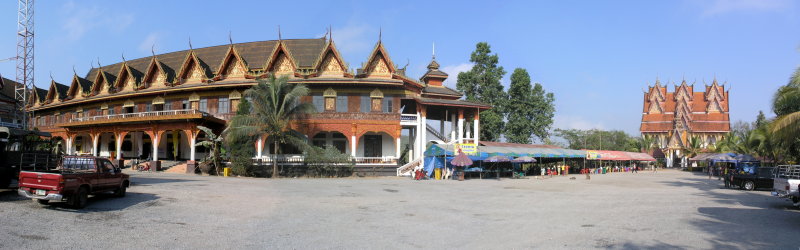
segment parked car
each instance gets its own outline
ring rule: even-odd
[[[87,204],[89,195],[95,195],[105,193],[112,193],[118,197],[124,197],[130,184],[129,175],[123,173],[107,159],[88,156],[65,156],[55,169],[38,171],[21,171],[20,176],[18,193],[22,196],[36,200],[39,204],[48,204],[52,202],[65,202],[70,206],[77,208],[84,208]]]
[[[776,168],[772,195],[792,201],[796,207],[800,207],[800,165],[782,165],[777,167]]]
[[[742,189],[750,191],[755,189],[762,188],[773,188],[773,167],[756,167],[754,173],[746,172],[735,173],[731,174],[730,179],[732,185],[740,187]]]

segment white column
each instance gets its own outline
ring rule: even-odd
[[[257,139],[256,152],[257,150],[256,155],[257,158],[261,158],[263,154],[263,141],[261,137],[259,137],[258,141]]]
[[[426,149],[427,141],[428,143],[427,136],[427,120],[426,116],[421,116],[421,121],[422,127],[420,135],[420,148],[419,153],[420,157],[424,157],[424,152]]]
[[[190,151],[190,161],[195,161],[196,143],[196,137],[192,135],[189,135]]]
[[[357,139],[355,135],[352,135],[351,138],[350,143],[351,141],[351,155],[352,157],[356,157],[357,146],[356,145],[357,141],[356,141]]]
[[[418,159],[422,154],[421,153],[421,144],[422,118],[420,112],[417,112],[417,123],[414,136],[415,136],[414,147],[415,157],[414,155],[414,160]]]
[[[72,154],[73,150],[73,139],[71,138],[67,138],[65,148],[66,146],[65,154],[70,155]]]
[[[118,160],[122,159],[122,153],[121,146],[123,142],[124,138],[119,134],[115,136],[116,140],[116,159]]]
[[[450,120],[451,124],[450,131],[451,133],[449,134],[457,134],[456,129],[457,131],[457,115],[455,114],[451,114]],[[454,141],[456,139],[458,139],[454,137]]]
[[[458,121],[458,126],[457,139],[460,140],[464,139],[464,120],[463,118],[459,118]]]
[[[158,161],[158,147],[160,139],[158,134],[156,132],[152,141],[153,146],[152,155],[152,161]]]
[[[480,134],[479,127],[479,119],[475,119],[473,123],[474,128],[473,131],[473,136],[475,144],[478,145],[479,143],[479,138]]]
[[[97,157],[99,152],[98,147],[98,143],[100,136],[99,134],[95,136],[92,136],[92,143],[93,147],[92,148],[92,152],[93,156]]]
[[[445,137],[448,135],[445,132],[445,126],[444,126],[446,118],[441,120],[440,121],[440,127],[439,134]],[[441,139],[445,139],[447,138],[443,138]]]
[[[396,146],[395,157],[399,159],[401,155],[401,139],[399,136],[396,140]]]

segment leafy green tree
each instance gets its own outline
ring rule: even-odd
[[[553,93],[545,91],[541,84],[535,82],[531,95],[533,109],[535,110],[534,115],[531,120],[533,123],[533,135],[542,140],[550,136],[550,130],[552,125],[555,112],[555,103],[554,105],[555,98]]]
[[[616,130],[609,131],[597,130],[559,129],[554,130],[555,135],[564,139],[568,142],[569,148],[574,149],[612,150],[621,151],[638,151],[639,147],[636,142],[637,139],[628,135],[624,131]]]
[[[476,101],[491,105],[495,108],[481,112],[480,117],[480,121],[483,128],[480,135],[484,140],[495,141],[499,139],[504,129],[504,125],[506,93],[504,92],[501,80],[506,73],[502,66],[498,66],[499,58],[497,54],[491,54],[491,50],[489,44],[485,42],[476,43],[476,50],[471,53],[470,61],[474,64],[471,70],[459,73],[457,81],[457,89],[465,94],[467,101]]]
[[[287,77],[276,78],[272,75],[267,79],[258,79],[256,85],[244,92],[245,97],[251,99],[252,111],[247,114],[235,116],[229,124],[231,137],[240,137],[257,138],[265,133],[269,138],[269,142],[273,144],[272,177],[277,179],[279,176],[276,156],[280,154],[280,145],[286,144],[305,149],[307,145],[306,140],[290,129],[290,121],[302,115],[314,112],[314,106],[310,103],[300,102],[300,97],[308,95],[309,89],[301,84],[289,83]]]
[[[228,137],[225,141],[225,145],[230,155],[232,172],[236,175],[245,176],[254,176],[256,172],[253,165],[252,158],[255,154],[255,148],[251,146],[242,146],[245,145],[255,145],[256,139],[252,137]],[[236,115],[247,115],[250,113],[251,107],[250,103],[247,98],[242,98],[237,107]]]
[[[509,100],[507,108],[514,111],[509,113],[505,129],[505,137],[509,142],[527,144],[531,143],[531,137],[533,133],[533,117],[535,113],[532,103],[532,90],[530,77],[526,70],[521,68],[516,68],[511,76],[511,83],[508,92]]]
[[[511,76],[511,84],[508,92],[509,98],[506,107],[508,111],[505,135],[506,139],[511,142],[527,144],[531,143],[531,137],[534,136],[543,142],[549,136],[550,128],[553,122],[553,118],[555,109],[553,104],[554,98],[553,93],[546,93],[541,85],[537,82],[532,88],[530,76],[527,71],[521,68],[516,68]]]

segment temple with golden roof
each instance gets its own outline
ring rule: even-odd
[[[720,85],[715,78],[711,84],[701,88],[702,92],[696,92],[693,84],[689,86],[684,79],[681,84],[674,87],[674,91],[670,92],[657,79],[654,86],[648,87],[648,91],[644,93],[643,110],[640,131],[643,137],[653,138],[660,149],[653,156],[659,156],[662,152],[669,166],[686,161],[674,161],[685,157],[681,152],[686,146],[692,137],[698,138],[702,148],[706,149],[713,146],[725,136],[730,130],[729,103],[729,94],[724,85]]]
[[[202,157],[204,151],[195,147],[195,142],[205,135],[196,126],[206,126],[220,132],[235,113],[244,91],[256,83],[256,79],[272,75],[288,77],[290,82],[306,84],[312,92],[301,101],[313,103],[318,112],[293,121],[290,127],[316,146],[330,145],[352,156],[357,166],[397,166],[402,153],[408,152],[410,161],[420,162],[426,144],[431,141],[446,142],[477,143],[479,138],[468,134],[479,135],[479,112],[492,107],[484,104],[461,100],[462,94],[442,85],[448,75],[440,70],[435,58],[428,64],[428,70],[419,80],[408,76],[405,68],[397,68],[380,39],[362,66],[354,70],[342,58],[333,40],[327,37],[316,39],[288,39],[230,44],[160,54],[93,68],[84,75],[74,74],[68,84],[51,81],[46,89],[35,89],[28,109],[33,113],[29,124],[63,141],[64,151],[68,154],[89,154],[124,159],[149,159],[158,164],[160,160],[187,161],[190,165]],[[256,159],[272,159],[269,138],[264,134],[256,144]],[[438,120],[442,126],[430,126],[428,120]],[[474,123],[471,129],[464,123],[467,118]],[[407,143],[400,142],[403,134],[408,135]],[[284,152],[300,154],[287,147]],[[445,123],[449,124],[449,131],[445,131]]]

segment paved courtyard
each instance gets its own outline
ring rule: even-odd
[[[0,249],[77,249],[210,248],[314,248],[359,249],[456,248],[481,249],[537,248],[552,249],[601,248],[623,249],[654,248],[798,249],[800,245],[800,210],[791,208],[789,203],[770,196],[768,191],[747,192],[722,188],[721,182],[690,173],[666,170],[655,173],[648,172],[595,175],[588,181],[581,176],[546,179],[441,181],[414,181],[404,178],[284,179],[223,178],[161,173],[132,173],[133,185],[124,199],[94,197],[86,209],[78,211],[61,207],[42,206],[8,192],[0,193]]]

